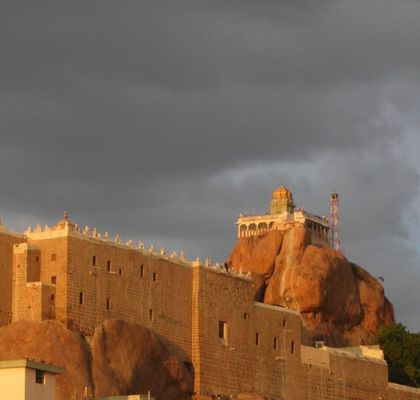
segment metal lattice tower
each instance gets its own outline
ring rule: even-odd
[[[339,207],[340,203],[339,194],[334,192],[330,196],[330,213],[331,235],[331,247],[337,251],[341,251],[340,233],[339,218]]]

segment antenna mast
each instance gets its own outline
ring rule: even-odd
[[[339,218],[339,207],[340,203],[339,194],[335,192],[330,195],[330,213],[331,235],[331,246],[334,250],[341,251],[340,233]]]

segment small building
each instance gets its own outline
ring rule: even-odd
[[[312,243],[318,245],[329,245],[328,241],[330,226],[327,218],[315,215],[308,212],[302,208],[295,207],[292,194],[285,186],[281,186],[273,192],[268,213],[261,215],[252,215],[240,214],[236,223],[238,231],[238,238],[257,236],[263,235],[272,230],[279,230],[283,231],[297,225],[303,226],[311,232]]]
[[[51,364],[25,359],[14,360],[0,361],[0,378],[1,398],[9,400],[55,400],[55,381],[56,375],[62,372],[61,368]]]

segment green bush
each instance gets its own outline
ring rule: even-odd
[[[385,358],[388,364],[389,372],[389,380],[393,382],[416,387],[420,387],[420,333],[410,333],[404,325],[399,323],[381,327],[378,333],[378,342],[384,352]]]

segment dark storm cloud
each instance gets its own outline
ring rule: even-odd
[[[20,228],[30,223],[53,223],[65,207],[76,220],[99,228],[187,250],[189,254],[224,259],[235,241],[234,219],[240,211],[265,212],[271,191],[282,182],[290,186],[300,204],[320,214],[328,214],[328,194],[333,188],[343,195],[343,240],[349,256],[378,275],[387,274],[387,286],[401,318],[420,330],[414,309],[404,305],[417,303],[416,291],[391,282],[419,282],[419,257],[409,245],[418,232],[409,225],[419,217],[418,192],[420,165],[417,159],[419,118],[420,28],[420,3],[413,1],[290,1],[215,1],[71,2],[63,3],[3,2],[0,8],[0,215],[10,227]],[[395,271],[396,253],[402,274]]]

